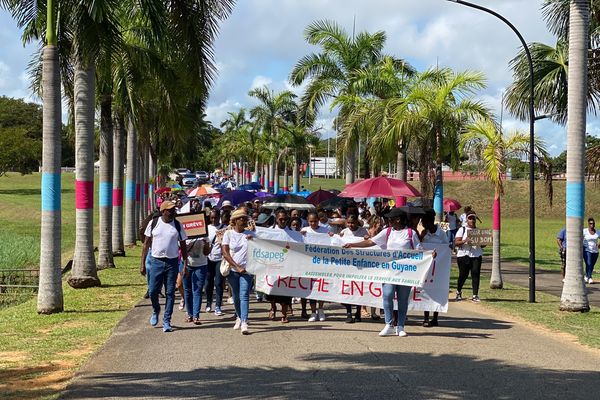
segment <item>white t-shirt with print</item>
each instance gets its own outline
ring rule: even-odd
[[[179,240],[184,241],[188,238],[182,226],[180,233],[176,230],[175,221],[166,224],[161,217],[158,216],[156,226],[152,230],[152,220],[147,226],[144,235],[148,237],[152,237],[151,255],[156,258],[179,258]]]
[[[583,230],[583,246],[584,250],[590,253],[597,253],[599,252],[598,243],[599,236],[598,231],[592,234],[587,228]]]
[[[388,234],[388,228],[386,228],[370,240],[383,249],[398,250],[408,250],[413,249],[418,250],[422,249],[417,232],[411,229],[413,233],[409,234],[409,228],[400,230],[394,230],[393,228],[389,230],[389,237]],[[412,237],[412,246],[411,243],[411,235]]]
[[[208,259],[212,261],[217,262],[222,260],[222,250],[221,245],[215,238],[216,234],[218,230],[222,229],[223,225],[214,226],[216,225],[208,224],[208,237],[209,241],[212,245],[211,251],[209,255],[208,254]]]
[[[222,245],[228,245],[230,249],[230,253],[234,261],[241,266],[245,266],[247,262],[247,256],[248,242],[247,235],[255,236],[254,232],[247,230],[241,233],[240,233],[232,229],[226,231],[223,237]]]
[[[483,254],[482,248],[478,246],[473,246],[465,244],[457,248],[457,257],[468,256],[473,258],[482,256]],[[462,240],[466,240],[468,237],[468,231],[472,229],[468,227],[462,227],[457,231],[456,238],[462,238]]]
[[[303,227],[301,230],[301,232],[310,233],[319,233],[317,234],[329,233],[330,231],[330,229],[326,227],[319,225],[317,229],[316,230],[310,227],[311,226]]]

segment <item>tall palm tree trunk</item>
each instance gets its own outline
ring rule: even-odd
[[[490,288],[495,289],[503,289],[503,282],[501,270],[501,248],[500,244],[501,236],[501,216],[500,195],[497,190],[496,192],[493,205],[493,228],[492,232],[493,246],[492,244],[493,249],[492,268],[490,282]]]
[[[289,190],[289,173],[287,165],[287,162],[285,162],[284,165],[284,171],[283,186],[283,190],[284,192],[288,192]]]
[[[95,67],[92,65],[86,68],[80,62],[76,62],[74,84],[75,121],[76,183],[76,233],[72,272],[71,276],[68,280],[69,285],[75,288],[86,288],[100,285],[94,256],[93,235],[94,151]]]
[[[300,185],[300,179],[299,168],[297,152],[294,153],[293,166],[293,170],[292,174],[293,182],[293,192],[297,193],[299,191]]]
[[[397,164],[397,179],[399,179],[406,182],[407,178],[407,166],[406,147],[401,140],[398,145]],[[406,205],[406,197],[401,196],[396,198],[396,206],[398,207]]]
[[[113,259],[112,242],[112,205],[113,171],[113,137],[112,114],[112,102],[111,93],[103,94],[101,98],[100,111],[101,116],[99,160],[100,164],[99,187],[99,234],[98,257],[98,269],[111,268],[115,267]]]
[[[590,307],[583,281],[582,270],[582,240],[583,224],[585,201],[584,162],[585,158],[584,149],[586,130],[587,57],[589,34],[589,0],[571,0],[570,4],[568,98],[567,147],[566,222],[567,249],[566,260],[566,274],[560,304],[560,309],[566,311],[589,311]]]
[[[274,192],[275,169],[275,164],[272,158],[268,166],[268,188],[270,192]]]
[[[352,150],[348,152],[345,162],[345,172],[346,170],[345,178],[345,182],[346,184],[350,184],[354,182],[355,173],[356,169],[356,150]]]
[[[139,239],[138,234],[138,229],[141,219],[141,189],[142,171],[143,167],[141,161],[141,148],[138,142],[137,148],[137,152],[135,161],[136,165],[136,171],[135,202],[135,218],[136,234],[136,238]]]
[[[273,170],[273,189],[274,193],[277,193],[279,190],[279,163],[277,159],[276,159],[273,165],[274,165]]]
[[[136,197],[135,193],[136,189],[136,174],[137,134],[133,123],[130,117],[128,124],[127,135],[127,157],[126,161],[127,165],[126,170],[125,210],[125,228],[124,241],[126,246],[132,246],[136,244],[137,231],[136,220],[136,208],[135,201]]]
[[[441,147],[441,133],[438,129],[436,132],[436,173],[435,180],[434,193],[433,208],[436,213],[435,222],[437,223],[441,222],[443,214],[443,175],[442,170]]]
[[[58,48],[53,44],[49,44],[43,49],[42,68],[43,107],[42,170],[41,195],[42,199],[41,214],[41,234],[39,282],[37,304],[37,312],[43,314],[50,314],[60,312],[64,310],[61,269],[61,131],[62,127],[61,116],[61,87]],[[48,0],[48,7],[49,21],[53,13],[52,0]]]
[[[155,197],[154,193],[155,187],[155,174],[156,176],[155,169],[155,161],[149,146],[148,155],[148,173],[149,177],[148,182],[148,196],[149,200],[148,204],[149,210],[147,211],[152,212],[155,208]]]
[[[125,257],[125,251],[123,233],[123,196],[125,145],[125,123],[123,114],[120,112],[116,112],[113,127],[113,137],[114,141],[113,152],[114,157],[113,162],[113,196],[112,203],[113,207],[112,236],[112,247],[114,256]]]
[[[255,159],[254,164],[254,172],[252,177],[252,181],[255,182],[259,182],[259,164],[258,159]]]
[[[268,164],[264,164],[263,166],[264,184],[263,184],[265,188],[266,189],[268,190],[270,186],[269,177],[269,168]]]

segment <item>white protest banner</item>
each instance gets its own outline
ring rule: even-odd
[[[432,264],[432,251],[418,250],[347,249],[345,248],[313,244],[266,240],[257,238],[249,241],[247,269],[249,273],[257,275],[274,275],[304,278],[332,278],[370,282],[390,283],[407,286],[422,286]]]
[[[270,274],[266,275],[258,274],[256,278],[256,290],[267,294],[306,298],[340,303],[361,305],[381,308],[383,304],[381,283],[371,282],[364,282],[327,277],[311,278],[302,278],[286,276],[279,274]],[[450,249],[445,245],[423,244],[425,248],[431,250],[436,249],[437,255],[421,289],[414,286],[410,297],[409,310],[447,312],[451,261]],[[300,269],[302,265],[294,265]]]

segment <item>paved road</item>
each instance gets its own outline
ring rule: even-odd
[[[538,269],[536,271],[536,289],[560,297],[562,292],[562,279],[560,271]],[[503,280],[509,283],[525,287],[529,287],[529,270],[528,266],[520,265],[513,263],[503,262],[501,266],[502,270]],[[591,307],[600,307],[600,278],[594,284],[586,285],[589,303]],[[489,276],[491,271],[491,257],[486,257],[482,265],[482,273]],[[452,265],[456,265],[455,260]]]
[[[484,305],[466,301],[450,304],[450,313],[442,317],[440,328],[424,328],[419,325],[420,315],[414,314],[407,326],[408,337],[377,337],[383,323],[370,321],[351,325],[344,323],[340,307],[329,311],[331,317],[323,323],[312,323],[296,320],[287,325],[266,320],[266,303],[251,303],[251,335],[245,337],[232,330],[233,320],[207,315],[203,325],[196,327],[183,322],[184,313],[177,312],[173,320],[178,330],[169,334],[148,325],[150,305],[143,301],[120,323],[106,345],[81,369],[62,397],[66,399],[120,398],[125,399],[196,399],[231,398],[244,399],[267,398],[290,399],[304,398],[325,399],[464,399],[564,399],[593,398],[600,390],[600,353],[575,344],[568,338],[544,333],[486,310]]]

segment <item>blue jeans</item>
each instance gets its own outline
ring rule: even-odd
[[[407,314],[408,304],[410,293],[412,288],[409,286],[405,286],[390,284],[382,284],[383,294],[383,305],[385,316],[385,320],[386,324],[391,325],[392,323],[394,308],[394,295],[396,295],[398,304],[397,317],[399,328],[403,329]]]
[[[592,278],[592,274],[599,255],[598,253],[591,253],[585,250],[583,252],[583,258],[586,268],[586,276],[588,279]]]
[[[211,306],[213,298],[213,293],[216,286],[216,290],[215,305],[216,309],[220,309],[222,305],[223,292],[224,288],[224,277],[221,275],[220,270],[221,261],[211,261],[209,258],[208,263],[208,267],[206,281],[206,296],[207,306]]]
[[[187,276],[182,275],[182,279],[184,291],[185,303],[188,316],[192,316],[194,318],[199,318],[202,301],[202,289],[203,289],[207,273],[207,265],[202,266],[188,266],[188,272]]]
[[[247,273],[241,274],[232,270],[228,276],[228,282],[231,287],[233,296],[236,315],[243,322],[247,322],[249,310],[249,294],[252,286],[253,276]]]
[[[160,311],[160,306],[158,297],[162,287],[164,284],[166,301],[165,304],[165,310],[163,318],[163,323],[170,323],[175,300],[175,289],[179,262],[178,258],[156,258],[149,254],[148,259],[149,268],[147,269],[149,294],[152,303],[153,311],[158,314]]]
[[[459,230],[457,229],[452,229],[454,230],[449,230],[448,229],[447,234],[450,244],[451,248],[454,249],[455,245],[454,243],[457,231]]]

